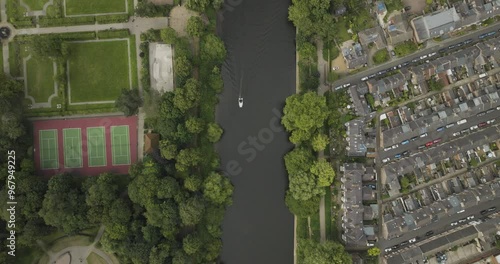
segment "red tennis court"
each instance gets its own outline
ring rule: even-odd
[[[33,122],[34,132],[34,148],[35,164],[38,175],[49,176],[65,172],[70,172],[81,175],[95,175],[105,172],[121,174],[127,174],[130,165],[137,161],[138,142],[137,133],[137,116],[128,117],[118,116],[109,116],[111,117],[42,120]]]

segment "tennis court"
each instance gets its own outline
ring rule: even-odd
[[[106,166],[107,162],[106,161],[106,155],[105,132],[105,127],[87,127],[87,141],[88,157],[88,161],[89,167],[93,167]]]
[[[58,152],[57,133],[57,129],[52,129],[48,130],[39,130],[40,162],[41,169],[55,169],[59,168],[58,159]]]
[[[130,164],[130,151],[129,130],[129,126],[111,126],[111,141],[112,157],[112,161],[113,165],[126,165]]]
[[[83,164],[82,163],[82,147],[81,132],[80,128],[67,128],[63,130],[63,140],[64,162],[64,166],[67,168],[81,168]]]

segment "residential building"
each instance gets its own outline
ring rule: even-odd
[[[457,10],[453,7],[449,9],[440,10],[431,14],[424,16],[422,16],[412,19],[410,24],[413,28],[416,41],[420,43],[426,40],[441,36],[457,29],[458,22],[460,21],[460,17],[456,11]]]
[[[389,20],[389,24],[385,30],[387,42],[392,45],[396,45],[403,42],[413,39],[413,30],[409,23],[405,14],[399,14],[394,16]]]
[[[341,49],[342,51],[342,55],[346,64],[349,69],[354,69],[363,66],[367,64],[368,58],[368,56],[363,49],[360,43],[356,43],[352,41],[345,41]]]
[[[376,26],[376,27],[366,29],[358,33],[359,41],[360,43],[365,49],[372,43],[376,46],[377,50],[382,49],[386,47],[386,43],[383,32],[382,28],[380,26]]]

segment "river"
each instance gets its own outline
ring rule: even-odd
[[[224,134],[217,146],[221,159],[221,166],[235,186],[233,205],[228,208],[223,223],[223,244],[222,261],[226,264],[286,264],[293,263],[293,217],[284,204],[284,196],[288,182],[283,160],[283,155],[293,147],[289,142],[279,119],[286,97],[295,92],[295,30],[287,18],[290,2],[279,0],[228,0],[224,9],[219,15],[219,32],[229,53],[222,69],[224,81],[224,92],[220,95],[217,110],[217,122],[224,128]],[[238,98],[241,94],[244,100],[244,108],[238,108]]]

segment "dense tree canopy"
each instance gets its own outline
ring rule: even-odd
[[[322,243],[309,239],[305,239],[299,241],[299,259],[302,259],[301,263],[308,264],[351,264],[352,262],[351,256],[345,251],[343,246],[340,243],[331,241],[326,241]]]
[[[173,99],[174,106],[178,109],[183,113],[190,109],[191,109],[197,106],[201,97],[199,89],[200,89],[200,83],[195,79],[192,78],[187,80],[184,87],[179,87],[174,90],[175,95]]]
[[[183,83],[188,76],[190,76],[192,69],[192,65],[189,59],[185,56],[180,55],[182,56],[176,56],[175,60],[174,61],[174,72],[177,78],[178,82]]]
[[[291,213],[292,213],[298,217],[302,217],[302,218],[311,216],[318,213],[319,209],[320,196],[314,196],[311,198],[307,200],[298,200],[293,197],[290,192],[291,191],[287,191],[285,198],[285,202],[287,206]]]
[[[84,194],[77,188],[78,186],[73,177],[68,174],[61,174],[52,177],[49,181],[42,208],[39,213],[47,224],[55,227],[68,234],[72,234],[87,227],[88,227],[87,214],[87,208]]]
[[[316,132],[319,128],[323,127],[325,121],[328,115],[327,107],[325,98],[316,94],[315,92],[308,92],[304,94],[295,94],[287,98],[284,110],[284,115],[282,119],[282,123],[285,127],[287,131],[291,132],[290,140],[292,143],[297,144],[310,139]]]
[[[137,114],[139,109],[142,105],[143,101],[139,94],[139,90],[137,89],[122,89],[122,91],[120,95],[116,100],[115,102],[115,106],[127,116],[131,116]]]
[[[315,158],[312,152],[309,148],[303,147],[295,147],[293,150],[286,154],[284,158],[285,162],[285,166],[287,171],[289,175],[293,175],[299,172],[305,172],[309,171],[312,165]]]
[[[206,62],[211,62],[217,64],[217,65],[222,63],[226,56],[226,50],[224,44],[221,39],[219,39],[216,35],[212,34],[208,34],[202,39],[201,46],[201,59]]]
[[[201,198],[197,196],[193,196],[180,204],[179,207],[179,211],[180,217],[182,224],[186,226],[190,226],[198,224],[201,220],[204,213],[205,207],[205,206],[202,199]]]
[[[318,186],[326,187],[331,185],[333,181],[335,174],[331,164],[324,159],[320,159],[320,160],[314,162],[310,170],[311,174],[315,176],[316,177],[318,182],[317,181]]]
[[[209,123],[207,127],[207,136],[209,141],[213,143],[219,141],[223,133],[223,130],[218,124],[214,123]]]
[[[218,173],[212,171],[206,179],[204,183],[203,190],[204,195],[207,199],[213,203],[217,204],[221,204],[230,205],[232,202],[231,198],[233,191],[233,187],[231,183],[227,177],[225,177]]]
[[[328,136],[322,133],[319,133],[315,135],[314,136],[312,139],[311,144],[313,148],[314,151],[320,151],[324,150],[329,143],[329,139]]]
[[[198,16],[191,16],[188,20],[186,27],[186,31],[190,37],[199,37],[203,34],[204,28],[205,27],[203,22],[201,18]]]
[[[325,189],[318,185],[316,178],[309,173],[305,172],[299,172],[293,175],[289,175],[289,187],[290,193],[294,199],[298,200],[305,201],[312,198],[312,197],[325,194]]]

